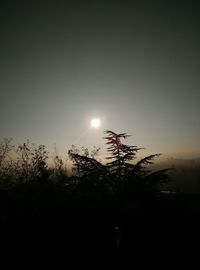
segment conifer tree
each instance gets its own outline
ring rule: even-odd
[[[89,150],[86,148],[82,147],[82,154],[79,149],[77,149],[73,144],[72,147],[68,152],[68,154],[73,163],[73,171],[78,174],[79,177],[88,177],[93,176],[98,174],[98,175],[102,172],[104,168],[103,164],[96,159],[95,158],[96,154],[97,156],[100,149],[101,148],[94,148],[90,156]]]
[[[112,131],[108,130],[104,132],[109,136],[104,137],[107,141],[108,148],[107,149],[110,154],[110,156],[106,158],[113,161],[108,162],[107,166],[111,174],[114,178],[119,180],[117,184],[128,184],[128,186],[135,187],[138,185],[144,188],[150,189],[154,188],[158,186],[158,184],[162,184],[167,183],[169,179],[168,173],[169,168],[161,170],[155,171],[148,170],[147,166],[153,164],[153,160],[162,154],[153,154],[145,157],[135,163],[132,162],[136,157],[137,152],[142,149],[136,146],[130,146],[122,143],[122,139],[126,139],[130,136],[125,133],[118,134]]]
[[[107,165],[110,169],[112,175],[113,174],[120,179],[123,177],[127,170],[131,165],[129,162],[135,158],[137,152],[141,149],[136,146],[129,146],[121,142],[121,139],[125,139],[130,136],[125,133],[116,134],[115,132],[108,130],[104,132],[108,135],[107,136],[103,138],[106,139],[108,147],[107,151],[112,155],[106,158],[113,161],[108,162]]]
[[[73,163],[73,167],[74,171],[78,174],[78,178],[87,179],[93,183],[92,185],[96,185],[99,180],[105,185],[113,190],[119,189],[123,187],[128,186],[134,189],[138,186],[142,188],[146,188],[150,190],[155,188],[159,184],[164,183],[168,180],[167,169],[156,171],[148,170],[147,166],[153,164],[153,159],[161,154],[155,154],[147,156],[136,162],[133,162],[136,157],[138,151],[142,149],[136,146],[130,146],[122,142],[122,140],[127,138],[130,136],[125,133],[120,133],[118,134],[110,130],[105,131],[107,136],[105,137],[107,146],[107,150],[110,155],[105,159],[110,160],[104,166],[100,161],[96,160],[94,156],[89,155],[88,149],[82,149],[82,153],[77,149],[73,146],[71,150],[70,149],[68,153]]]

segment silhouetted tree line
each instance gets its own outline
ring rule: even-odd
[[[133,161],[136,157],[137,152],[142,149],[135,146],[129,146],[121,142],[122,139],[125,139],[130,136],[124,133],[120,134],[117,134],[111,131],[106,131],[107,137],[103,138],[107,141],[109,157],[107,157],[108,162],[104,164],[97,160],[96,157],[99,154],[100,148],[94,148],[90,154],[88,149],[82,147],[81,151],[73,145],[68,152],[68,154],[73,163],[73,176],[69,176],[63,168],[64,162],[56,153],[53,158],[53,167],[48,165],[49,153],[44,145],[36,146],[28,140],[24,143],[16,147],[13,145],[12,140],[7,138],[0,142],[0,184],[2,189],[11,187],[19,183],[26,183],[40,179],[53,180],[57,181],[62,179],[66,185],[87,182],[86,179],[91,180],[91,185],[97,186],[102,185],[110,191],[114,191],[129,183],[135,186],[139,184],[144,187],[148,188],[157,188],[159,184],[165,184],[169,179],[167,173],[168,169],[152,172],[146,169],[147,165],[152,164],[153,159],[161,154],[150,155],[144,158],[134,164]]]
[[[141,260],[144,256],[149,260],[156,260],[155,256],[160,256],[164,261],[166,253],[170,250],[169,263],[173,259],[180,259],[185,250],[185,244],[181,238],[187,222],[181,219],[181,213],[185,206],[185,201],[177,196],[170,195],[166,198],[161,192],[162,188],[169,180],[168,169],[152,171],[148,167],[159,154],[150,155],[138,161],[136,157],[141,148],[124,144],[122,140],[130,136],[125,133],[118,134],[112,131],[108,130],[105,137],[108,152],[107,163],[98,161],[99,148],[94,148],[90,154],[87,148],[78,149],[74,146],[67,152],[72,162],[72,174],[68,175],[65,170],[63,161],[56,152],[53,158],[53,167],[48,165],[49,154],[44,145],[36,146],[27,141],[15,148],[11,139],[4,139],[0,144],[0,220],[1,248],[40,248],[83,250],[110,250],[125,254],[131,250],[135,260]],[[14,148],[15,155],[13,159]]]

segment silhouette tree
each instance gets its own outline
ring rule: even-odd
[[[106,143],[108,146],[107,151],[111,155],[105,159],[112,161],[107,162],[105,165],[95,159],[95,156],[90,156],[87,148],[82,148],[82,153],[74,145],[68,152],[69,156],[73,163],[73,169],[75,173],[77,173],[79,178],[93,179],[93,183],[97,183],[98,179],[105,179],[102,182],[108,186],[112,186],[113,189],[121,189],[127,187],[131,188],[131,190],[139,187],[145,189],[154,190],[161,184],[168,182],[169,178],[167,173],[169,168],[163,170],[155,171],[148,170],[146,166],[153,164],[153,160],[161,154],[155,154],[147,156],[143,158],[135,163],[132,163],[136,157],[137,152],[142,149],[136,146],[130,146],[126,144],[122,143],[122,139],[126,139],[130,136],[125,133],[120,133],[118,134],[112,131],[108,130],[105,132],[107,136],[103,138],[107,141]]]
[[[125,133],[116,134],[115,132],[108,130],[104,132],[109,136],[104,137],[107,141],[106,145],[107,144],[108,146],[107,151],[112,155],[106,158],[113,161],[107,163],[107,167],[108,166],[111,173],[115,175],[119,180],[125,175],[127,171],[130,166],[129,162],[135,158],[137,152],[141,149],[136,146],[129,146],[121,142],[121,139],[125,139],[130,136]]]
[[[150,172],[152,171],[147,169],[147,166],[153,164],[153,159],[161,155],[162,154],[155,154],[147,156],[138,161],[134,165],[133,161],[136,157],[137,152],[142,149],[136,146],[131,146],[123,144],[121,140],[130,137],[126,133],[122,133],[118,134],[112,131],[108,130],[104,132],[109,136],[104,137],[107,141],[108,148],[107,149],[111,156],[106,159],[112,159],[112,161],[107,163],[107,165],[110,171],[112,176],[119,180],[118,184],[122,183],[123,185],[128,183],[135,186],[139,185],[145,187],[154,187],[158,184],[168,182],[169,178],[167,173],[169,169],[160,170],[155,172]]]
[[[98,181],[103,179],[104,176],[105,178],[106,172],[106,167],[94,157],[98,155],[100,148],[94,148],[90,155],[90,153],[89,152],[87,148],[82,147],[81,151],[79,150],[73,145],[71,149],[68,152],[68,154],[73,163],[73,171],[78,174],[78,177],[84,179],[84,180],[86,184],[86,178],[93,186],[97,185]]]
[[[14,148],[14,146],[12,142],[12,138],[4,138],[0,143],[0,186],[4,188],[7,188],[13,184],[13,179],[16,172],[16,170],[15,172],[16,167],[10,156],[10,154]]]
[[[9,153],[13,148],[14,146],[12,144],[12,138],[8,139],[10,138],[4,138],[3,141],[0,142],[0,168],[7,157]]]
[[[68,179],[67,175],[67,171],[64,168],[64,163],[62,159],[57,153],[55,150],[55,155],[51,158],[53,158],[53,168],[50,170],[51,174],[50,179],[55,182],[55,181],[60,184],[66,184],[66,182]]]
[[[46,149],[45,145],[40,145],[36,147],[32,144],[31,146],[29,140],[27,140],[27,142],[22,144],[18,146],[18,153],[20,154],[22,171],[21,174],[22,178],[24,178],[26,183],[30,180],[34,179],[38,177],[44,176],[47,172],[48,167],[46,162],[48,158],[48,153]]]

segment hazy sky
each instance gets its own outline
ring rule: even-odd
[[[103,130],[109,129],[118,132],[126,132],[133,135],[126,143],[148,148],[148,153],[192,153],[196,155],[200,154],[200,78],[199,74],[200,46],[199,30],[200,26],[200,11],[195,1],[132,1],[60,1],[23,1],[9,1],[0,7],[0,39],[0,87],[1,91],[0,106],[0,137],[13,137],[16,142],[21,142],[28,138],[33,142],[46,144],[50,149],[56,141],[59,152],[65,151],[73,142],[78,146],[103,146]],[[94,117],[100,117],[103,122],[99,130],[90,129],[90,120]]]

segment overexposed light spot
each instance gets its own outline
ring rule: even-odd
[[[90,123],[92,128],[99,128],[100,126],[100,119],[96,118],[93,118]]]

